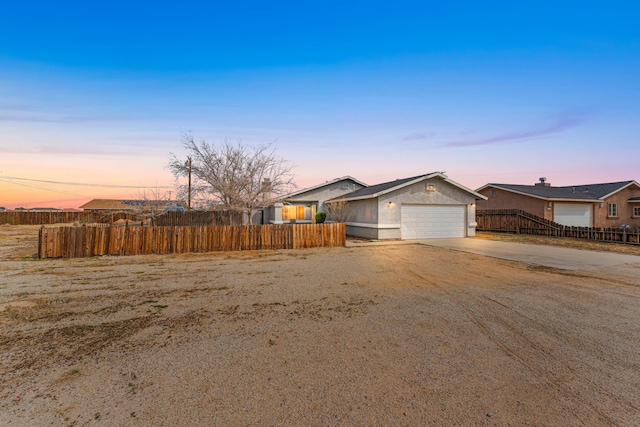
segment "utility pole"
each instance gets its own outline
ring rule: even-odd
[[[192,158],[188,156],[188,209],[190,212],[191,208],[191,185],[192,165]]]

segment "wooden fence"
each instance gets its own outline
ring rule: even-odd
[[[579,239],[640,245],[640,228],[604,228],[567,226],[545,219],[521,210],[511,209],[507,210],[476,210],[477,231],[505,232],[518,234],[548,236],[577,238]]]
[[[118,221],[141,221],[141,216],[133,213],[119,211],[115,212],[68,212],[62,211],[40,212],[13,211],[11,212],[0,212],[0,224],[25,225],[47,225],[77,222],[83,224],[114,223]],[[242,223],[242,214],[223,211],[190,211],[186,212],[165,212],[153,218],[156,225],[189,226],[233,225]]]
[[[38,258],[74,258],[104,255],[131,255],[225,251],[291,249],[330,246],[346,246],[346,227],[344,223],[331,224],[300,224],[236,226],[162,226],[118,225],[41,227],[39,234]]]

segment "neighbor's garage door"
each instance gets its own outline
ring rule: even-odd
[[[572,226],[577,226],[592,227],[592,204],[576,203],[555,203],[554,208],[554,221],[563,225]]]
[[[445,206],[423,205],[402,205],[401,210],[401,234],[403,239],[449,238],[454,237],[465,237],[465,214],[466,206]]]

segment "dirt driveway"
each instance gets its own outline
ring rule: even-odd
[[[557,270],[420,245],[170,256],[108,257],[88,259],[39,261],[26,258],[31,244],[12,226],[0,229],[0,426],[54,425],[578,425],[640,425],[640,263],[594,270]]]

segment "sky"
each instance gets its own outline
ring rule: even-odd
[[[136,198],[146,188],[174,191],[175,181],[166,167],[171,152],[182,157],[181,141],[185,133],[214,144],[229,140],[250,144],[272,143],[277,155],[294,164],[299,189],[348,175],[370,184],[442,170],[453,180],[474,190],[487,183],[533,184],[541,177],[556,186],[640,179],[640,3],[633,1],[462,1],[326,2],[112,1],[107,2],[0,0],[0,206],[75,208],[93,198]]]

